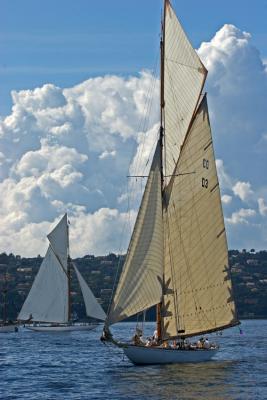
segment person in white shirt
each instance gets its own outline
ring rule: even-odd
[[[204,347],[205,349],[209,349],[210,348],[210,344],[208,338],[206,338],[204,342]]]

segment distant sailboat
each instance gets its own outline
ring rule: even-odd
[[[105,323],[102,340],[109,341],[120,347],[132,362],[138,364],[193,362],[210,360],[218,350],[217,346],[187,346],[184,339],[222,330],[239,324],[234,303],[228,258],[227,243],[209,119],[206,95],[201,94],[207,75],[207,71],[186,36],[177,18],[169,0],[165,0],[161,42],[161,98],[160,105],[161,113],[159,137],[151,167],[120,279]],[[157,305],[157,329],[152,342],[146,345],[135,335],[135,343],[117,342],[108,328],[113,324]]]
[[[74,324],[71,319],[71,301],[70,297],[71,277],[70,267],[72,265],[77,276],[84,300],[87,316],[95,318],[99,320],[104,320],[106,316],[104,311],[98,302],[77,268],[71,260],[69,256],[69,233],[67,215],[66,213],[57,225],[47,237],[49,241],[49,246],[47,252],[29,293],[18,316],[19,321],[29,322],[34,324],[26,326],[30,329],[37,331],[62,331],[89,330],[96,327],[96,323]]]
[[[2,320],[0,320],[0,333],[2,333],[17,332],[18,330],[17,322],[12,321],[8,319],[7,312],[7,296],[8,292],[7,279],[7,271],[4,276],[4,286],[2,290],[3,305],[2,310]]]

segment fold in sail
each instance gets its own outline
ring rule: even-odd
[[[181,146],[183,142],[193,115],[198,103],[201,92],[207,75],[207,71],[201,61],[188,39],[169,2],[166,0],[165,21],[164,48],[164,69],[163,73],[164,91],[164,143],[165,147],[164,152],[164,162],[163,164],[166,177],[165,183],[168,183],[178,160]]]
[[[86,282],[79,271],[77,267],[73,264],[72,264],[76,273],[81,289],[86,309],[86,315],[89,317],[95,318],[103,321],[106,317],[106,315],[103,309],[96,299]]]
[[[68,280],[67,275],[60,264],[51,246],[50,245],[38,272],[31,289],[27,297],[19,314],[18,319],[24,321],[31,319],[31,321],[35,322],[64,323],[68,321]]]
[[[163,320],[163,339],[180,336],[189,336],[233,325],[237,322],[236,317],[235,305],[233,300],[225,229],[221,205],[219,184],[217,175],[208,112],[206,95],[200,105],[191,128],[182,147],[178,163],[175,170],[175,176],[164,195],[164,278],[165,282],[162,314]]]
[[[162,207],[161,180],[161,160],[160,147],[158,142],[156,149],[141,204],[133,232],[124,266],[106,323],[109,325],[131,316],[160,302],[162,296],[163,234]]]

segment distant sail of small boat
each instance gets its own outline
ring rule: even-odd
[[[93,329],[96,325],[95,323],[87,324],[74,324],[71,319],[71,299],[70,295],[71,285],[71,267],[73,267],[78,279],[85,305],[87,316],[100,320],[104,320],[106,316],[104,311],[75,265],[69,257],[69,231],[67,215],[66,213],[57,225],[47,237],[49,241],[49,246],[47,252],[29,293],[18,316],[18,320],[33,323],[33,325],[28,326],[30,329],[38,331],[63,331],[86,330]]]
[[[129,246],[123,270],[106,319],[102,339],[112,342],[122,348],[131,361],[137,364],[195,362],[210,360],[218,350],[216,345],[201,349],[202,342],[197,346],[185,347],[185,339],[191,337],[219,331],[239,324],[236,313],[228,259],[227,243],[208,111],[207,98],[201,93],[207,76],[207,71],[186,36],[169,0],[165,0],[161,42],[161,73],[160,126],[158,142]],[[157,329],[153,340],[145,345],[137,332],[135,343],[120,343],[113,338],[109,329],[111,325],[146,310],[153,306],[157,306]]]

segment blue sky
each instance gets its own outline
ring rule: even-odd
[[[144,68],[152,69],[156,60],[158,48],[158,38],[162,0],[113,0],[91,1],[83,0],[55,0],[38,1],[34,0],[1,0],[0,29],[0,115],[5,115],[9,113],[11,105],[10,91],[34,88],[48,82],[64,87],[71,86],[84,80],[91,76],[113,73],[124,75],[137,73]],[[178,15],[194,46],[198,48],[201,42],[209,40],[220,27],[226,23],[234,24],[240,29],[251,33],[253,42],[260,51],[263,57],[267,59],[267,0],[241,0],[217,2],[209,0],[200,3],[194,0],[174,0],[173,3]]]
[[[130,198],[128,191],[133,188],[127,179],[128,170],[143,172],[150,159],[158,130],[158,82],[149,71],[153,70],[159,55],[160,20],[162,0],[101,0],[55,0],[0,0],[1,7],[0,20],[0,192],[6,194],[0,198],[0,250],[29,256],[44,253],[47,245],[46,235],[64,212],[68,211],[71,222],[72,255],[95,254],[125,251],[136,214],[143,182],[138,182]],[[173,0],[173,5],[184,28],[209,72],[206,86],[222,195],[227,234],[230,248],[267,248],[267,126],[267,0],[245,1],[240,0],[217,2],[213,1]],[[149,96],[153,99],[149,118],[143,119]]]

